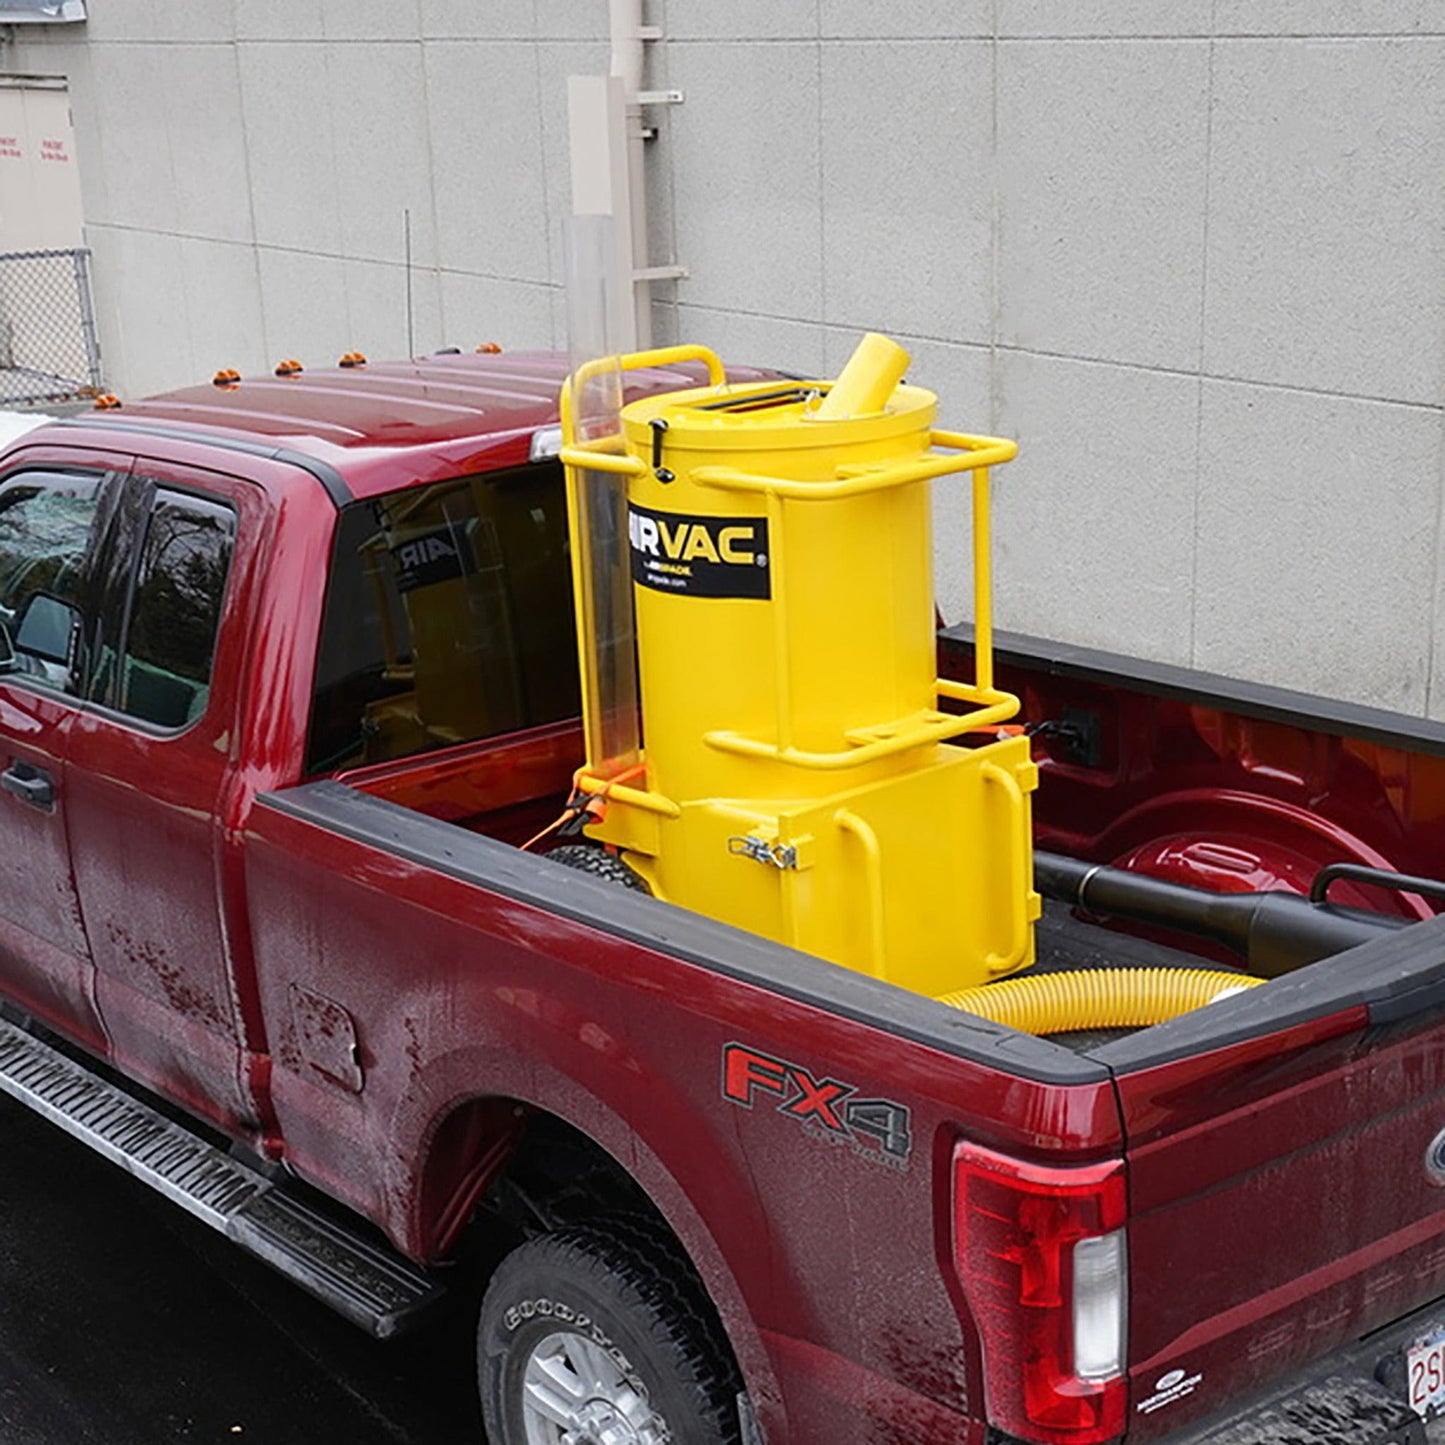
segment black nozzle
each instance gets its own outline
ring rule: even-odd
[[[1408,921],[1394,916],[1314,903],[1292,892],[1266,891],[1228,894],[1193,888],[1116,868],[1088,863],[1061,854],[1035,853],[1035,885],[1041,894],[1096,914],[1127,919],[1211,939],[1240,954],[1251,971],[1272,978],[1379,937],[1384,932],[1402,927]]]

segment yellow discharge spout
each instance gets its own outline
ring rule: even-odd
[[[812,416],[818,420],[834,420],[875,415],[882,412],[905,373],[910,359],[909,353],[890,339],[878,333],[867,333]]]
[[[1032,1034],[1044,1035],[1078,1030],[1149,1027],[1266,981],[1256,977],[1215,970],[1152,968],[1081,970],[1014,979],[942,995],[937,1001]]]

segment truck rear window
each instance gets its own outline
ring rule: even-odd
[[[319,648],[307,763],[309,775],[413,755],[574,716],[580,705],[563,479],[559,465],[547,464],[411,488],[344,508],[338,523]]]

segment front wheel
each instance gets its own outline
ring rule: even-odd
[[[611,1221],[605,1226],[574,1227],[535,1239],[517,1248],[499,1267],[482,1302],[478,1349],[479,1381],[488,1445],[738,1445],[737,1374],[716,1317],[680,1252],[658,1244],[657,1231],[629,1221]]]

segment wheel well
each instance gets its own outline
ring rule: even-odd
[[[435,1132],[421,1196],[425,1219],[452,1223],[445,1239],[436,1233],[437,1255],[454,1263],[479,1291],[510,1251],[527,1240],[578,1226],[642,1228],[687,1273],[695,1300],[710,1314],[735,1371],[738,1357],[718,1309],[691,1255],[661,1211],[619,1161],[588,1136],[555,1115],[512,1100],[495,1097],[470,1101],[452,1112]]]
[[[556,1116],[509,1099],[494,1097],[464,1102],[443,1120],[432,1136],[419,1196],[419,1224],[430,1258],[446,1259],[472,1228],[504,1226],[520,1239],[616,1214],[644,1217],[671,1234],[670,1228],[649,1197],[617,1160],[588,1136]]]
[[[646,1193],[611,1155],[580,1131],[553,1115],[534,1111],[525,1115],[523,1131],[511,1156],[483,1196],[481,1208],[527,1237],[618,1213],[647,1216],[663,1229],[672,1232]]]

